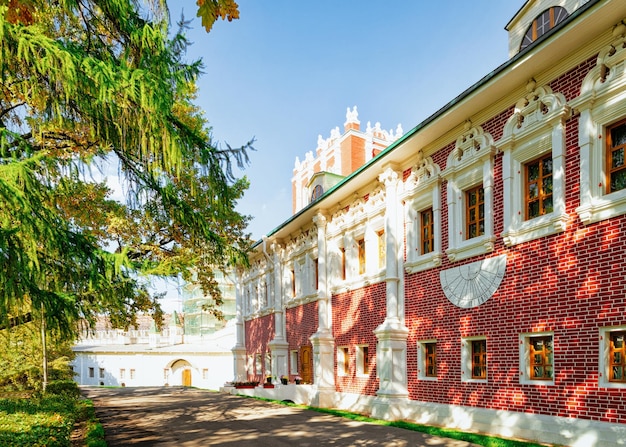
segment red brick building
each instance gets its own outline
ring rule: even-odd
[[[235,349],[235,379],[299,376],[309,384],[272,389],[275,396],[365,412],[381,418],[411,420],[581,447],[625,445],[626,433],[626,82],[626,1],[528,0],[508,25],[511,59],[405,135],[400,132],[348,173],[326,175],[323,150],[309,159],[306,181],[297,166],[294,175],[294,216],[256,244],[251,267],[240,274],[238,296],[238,341]],[[364,147],[343,144],[344,159],[357,160]],[[356,120],[356,109],[347,113],[346,123]],[[355,129],[345,125],[343,139]]]

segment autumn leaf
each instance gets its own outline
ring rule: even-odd
[[[238,4],[233,0],[197,0],[198,9],[197,16],[202,18],[202,24],[207,32],[209,32],[215,22],[218,18],[225,19],[229,21],[239,18]]]

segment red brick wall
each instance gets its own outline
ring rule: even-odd
[[[245,338],[246,354],[254,356],[254,355],[259,353],[264,355],[270,351],[268,344],[274,338],[275,324],[274,314],[261,317],[251,320],[245,322]],[[252,374],[249,375],[251,380],[258,380],[262,382],[266,379],[263,374],[259,375],[254,374],[257,372],[253,369]]]
[[[566,232],[507,248],[498,237],[494,254],[507,254],[507,271],[500,288],[487,302],[473,309],[459,309],[447,300],[439,284],[439,268],[406,276],[406,319],[409,330],[408,349],[408,378],[410,399],[515,411],[625,423],[626,396],[623,389],[598,388],[599,327],[626,324],[625,285],[623,266],[626,261],[626,216],[583,227],[574,212],[579,203],[578,117],[573,117],[566,122],[566,210],[571,217]],[[519,333],[554,331],[555,385],[519,384]],[[488,354],[488,383],[461,382],[461,337],[486,335]],[[438,360],[438,381],[417,380],[417,341],[437,338]],[[576,96],[585,75],[595,64],[595,56],[549,84],[553,91],[563,93],[568,100]],[[501,154],[495,158],[494,211],[495,235],[502,232],[503,191]],[[503,124],[513,111],[509,109],[481,125],[496,140],[501,137]],[[438,151],[433,158],[443,169],[452,144]],[[447,248],[447,206],[442,208],[442,245]],[[442,190],[442,203],[446,204],[445,181]],[[450,263],[444,258],[442,268],[450,268]]]
[[[377,340],[373,332],[384,321],[386,312],[386,283],[382,282],[368,287],[355,290],[351,292],[339,294],[332,297],[333,317],[333,331],[335,338],[335,347],[348,346],[350,350],[350,372],[347,376],[337,375],[337,358],[335,354],[335,378],[337,391],[363,394],[368,395],[374,395],[379,386],[375,366]],[[365,377],[356,376],[356,353],[355,346],[364,344],[368,345],[369,361],[369,375]]]
[[[297,350],[306,345],[311,346],[310,337],[316,332],[319,325],[318,302],[313,302],[292,308],[286,309],[286,317],[287,339],[289,343],[289,351],[293,350]],[[291,371],[291,365],[289,365],[289,371]],[[291,361],[291,355],[288,360]]]

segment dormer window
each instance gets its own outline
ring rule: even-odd
[[[533,20],[525,34],[520,47],[520,51],[524,49],[530,45],[543,35],[567,18],[569,14],[565,8],[559,6],[555,6],[546,10]]]
[[[311,195],[311,199],[310,201],[311,203],[315,201],[322,196],[324,191],[322,186],[318,184],[314,188]]]

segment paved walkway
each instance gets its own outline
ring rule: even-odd
[[[97,415],[104,427],[108,447],[147,446],[173,446],[188,447],[195,446],[278,447],[339,446],[436,447],[479,447],[467,442],[435,437],[403,429],[358,422],[309,410],[198,389],[173,387],[125,388],[86,387],[81,389],[84,395],[93,400]]]

